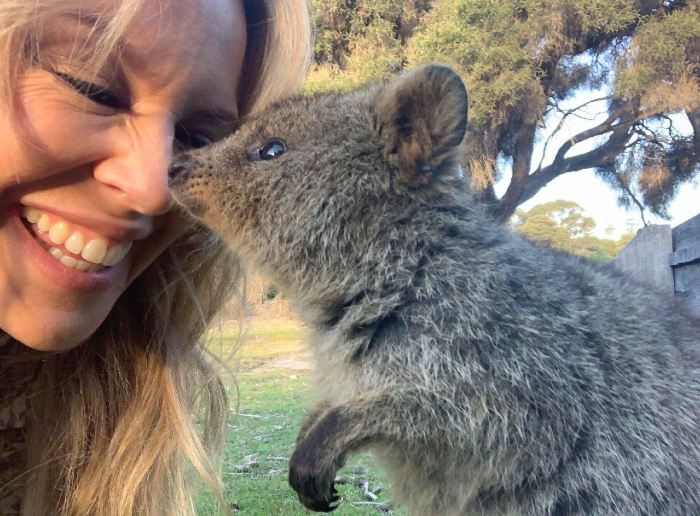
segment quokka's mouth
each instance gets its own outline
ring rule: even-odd
[[[192,171],[199,167],[201,164],[185,152],[176,156],[171,163],[168,170],[169,184],[172,187],[176,186],[186,181]]]
[[[195,217],[199,217],[204,211],[205,205],[194,192],[196,181],[193,177],[194,172],[202,165],[191,156],[185,153],[182,153],[174,158],[169,167],[169,185],[175,201],[178,206],[185,212]]]

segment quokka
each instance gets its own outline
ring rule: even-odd
[[[244,120],[231,137],[178,157],[171,168],[174,195],[184,209],[220,235],[245,261],[273,278],[294,301],[303,320],[315,330],[312,345],[317,365],[319,402],[303,423],[290,464],[289,480],[305,507],[328,512],[338,504],[333,478],[349,452],[371,448],[388,469],[396,495],[415,515],[698,515],[700,509],[700,323],[652,293],[577,258],[535,246],[495,222],[459,177],[458,151],[466,129],[467,94],[461,79],[447,66],[428,65],[381,84],[350,93],[288,99]]]

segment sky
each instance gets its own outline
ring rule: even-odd
[[[617,238],[628,230],[635,231],[643,226],[639,211],[635,208],[628,211],[617,204],[617,194],[591,170],[586,170],[565,174],[555,179],[543,188],[530,200],[519,207],[526,211],[536,205],[559,199],[577,202],[584,210],[586,215],[594,218],[596,222],[595,235],[602,238]],[[561,143],[578,133],[603,121],[607,116],[604,101],[589,103],[580,113],[586,118],[568,117],[558,134],[554,137],[547,147],[542,166],[550,164]],[[700,178],[696,178],[693,182],[683,185],[669,207],[670,220],[662,219],[646,212],[645,217],[650,224],[669,224],[674,227],[700,213]],[[548,117],[533,156],[533,171],[539,164],[543,154],[544,140],[561,121],[561,115],[557,114]],[[562,108],[569,109],[605,95],[605,92],[588,90],[578,94],[562,104]],[[502,176],[495,186],[496,194],[500,197],[508,186],[511,174],[507,164],[501,166]],[[683,114],[673,115],[674,124],[684,132],[690,132],[691,128],[686,116]],[[566,156],[573,156],[589,150],[595,145],[583,143],[572,146]],[[610,227],[614,228],[611,233],[606,230]]]

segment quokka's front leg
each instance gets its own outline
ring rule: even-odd
[[[343,466],[346,454],[367,444],[378,436],[378,429],[371,420],[376,416],[371,412],[377,408],[377,401],[337,406],[321,405],[313,409],[308,420],[301,425],[304,430],[300,435],[296,447],[289,464],[289,482],[298,494],[300,502],[309,509],[321,512],[329,512],[335,509],[339,498],[334,486],[334,481],[337,471]]]
[[[297,445],[304,440],[309,431],[313,428],[314,424],[328,412],[332,407],[330,403],[326,401],[322,401],[318,403],[310,410],[306,413],[305,418],[301,424],[297,435],[296,442]]]

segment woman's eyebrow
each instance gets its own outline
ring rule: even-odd
[[[79,23],[92,31],[90,32],[104,30],[108,27],[108,22],[106,21],[104,16],[89,14],[82,12],[70,12],[63,15],[63,16]]]

